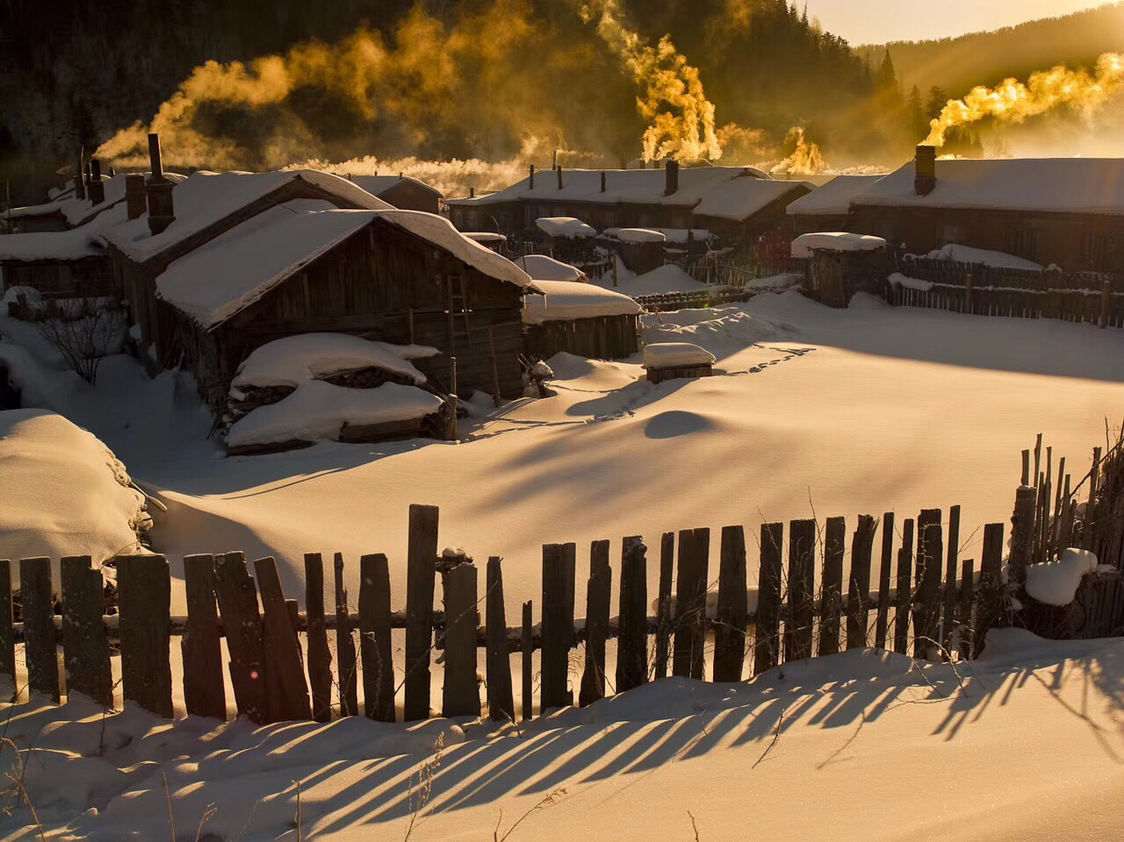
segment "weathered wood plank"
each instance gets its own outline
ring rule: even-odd
[[[1000,624],[1005,613],[1005,603],[1001,573],[1004,544],[1004,524],[998,523],[985,526],[977,604],[977,612],[974,638],[972,646],[973,656],[978,658],[983,651],[987,632],[992,627]]]
[[[957,613],[957,621],[959,641],[959,652],[961,660],[966,660],[972,657],[973,631],[975,627],[973,612],[975,602],[974,595],[974,560],[968,559],[963,562]]]
[[[914,658],[939,661],[941,590],[943,550],[941,525],[942,513],[938,508],[921,511],[918,521],[916,574],[917,586],[917,597],[914,603]]]
[[[383,553],[361,556],[360,563],[359,621],[360,651],[362,663],[365,717],[379,721],[395,722],[395,686],[391,634],[391,596],[388,560]]]
[[[1008,582],[1015,587],[1022,586],[1026,578],[1026,567],[1035,561],[1043,560],[1044,556],[1034,559],[1036,522],[1035,514],[1038,503],[1037,492],[1032,487],[1020,487],[1016,493],[1016,500],[1012,523],[1012,534],[1008,568]]]
[[[121,666],[124,701],[133,701],[149,712],[168,718],[173,717],[172,684],[170,661],[170,573],[167,560],[162,556],[119,556],[115,559],[120,617]]]
[[[550,544],[543,547],[541,687],[541,708],[544,712],[551,708],[566,707],[572,705],[572,697],[568,682],[569,653],[574,639],[574,583],[576,560],[576,546],[572,544]]]
[[[715,682],[741,682],[746,652],[747,586],[747,562],[744,529],[740,526],[728,526],[723,528],[721,535],[719,585],[715,632],[713,678]]]
[[[331,654],[327,636],[327,625],[325,620],[324,581],[323,561],[320,553],[310,553],[304,555],[305,573],[305,599],[307,622],[307,662],[312,701],[312,717],[319,722],[329,722],[332,714],[331,691],[332,687]]]
[[[509,647],[507,633],[501,558],[490,556],[487,567],[486,622],[487,653],[486,661],[487,695],[489,718],[495,721],[515,721],[515,713]]]
[[[623,542],[619,610],[619,625],[618,658],[616,676],[616,690],[620,692],[638,687],[647,682],[648,675],[647,620],[647,570],[646,547],[641,536],[626,537]]]
[[[780,633],[784,523],[762,523],[760,536],[761,556],[758,580],[758,599],[755,632],[755,651],[754,674],[760,674],[778,665],[781,650]]]
[[[655,645],[655,661],[653,675],[656,680],[663,678],[667,675],[668,662],[670,651],[671,635],[672,587],[674,567],[675,532],[665,532],[661,539],[660,570],[657,599],[657,629]]]
[[[334,584],[336,627],[336,651],[339,710],[339,716],[357,716],[359,712],[358,703],[358,661],[353,633],[355,625],[351,618],[348,602],[349,595],[344,583],[344,560],[342,554],[337,552],[334,556]]]
[[[445,662],[443,692],[443,715],[448,717],[459,716],[479,717],[481,711],[477,673],[477,568],[469,559],[442,573],[443,601],[446,619],[445,638]]]
[[[60,690],[56,630],[53,619],[54,613],[50,559],[38,557],[20,559],[20,586],[26,663],[28,674],[28,684],[30,691],[48,696],[57,704],[60,700]]]
[[[907,655],[911,606],[913,601],[912,572],[913,568],[912,557],[912,546],[914,527],[914,519],[906,519],[903,524],[903,542],[898,554],[895,610],[894,652]]]
[[[822,594],[820,602],[820,615],[818,655],[834,655],[839,652],[841,622],[843,567],[845,548],[846,525],[844,517],[830,517],[826,523]]]
[[[181,641],[181,652],[183,661],[185,706],[190,715],[226,719],[226,699],[222,668],[220,628],[215,592],[215,577],[214,556],[209,554],[187,555],[184,560],[185,591],[188,617]]]
[[[860,515],[852,543],[851,564],[848,591],[847,626],[847,640],[846,645],[848,650],[866,648],[868,641],[868,625],[870,601],[870,584],[872,557],[876,528],[876,522],[871,515]]]
[[[587,586],[585,661],[579,696],[579,705],[584,707],[605,696],[605,656],[610,612],[611,570],[609,563],[610,541],[601,540],[592,542],[590,570]],[[624,586],[624,577],[622,572],[622,590]]]
[[[679,563],[675,601],[675,629],[673,649],[673,674],[702,680],[704,670],[703,656],[706,636],[706,600],[709,548],[709,529],[682,530],[679,534]]]
[[[286,603],[275,561],[271,556],[255,560],[255,571],[262,604],[265,662],[267,685],[273,691],[267,699],[267,710],[272,721],[311,719],[311,707],[303,666],[299,642],[289,608]]]
[[[410,505],[407,569],[407,598],[406,663],[404,714],[405,721],[427,719],[430,714],[430,651],[432,644],[432,618],[435,586],[439,512],[436,506]]]
[[[788,577],[788,609],[785,627],[785,663],[812,657],[815,608],[815,574],[816,520],[795,520],[790,523]]]
[[[533,650],[534,652],[532,601],[526,601],[522,607],[521,640],[521,719],[525,721],[533,718]]]
[[[238,712],[257,724],[265,724],[268,719],[266,700],[264,637],[255,582],[248,572],[243,553],[237,552],[217,555],[215,559],[215,590],[230,658],[229,669]]]
[[[953,631],[956,625],[957,579],[959,564],[959,542],[961,507],[957,505],[950,507],[948,525],[948,541],[945,571],[943,616],[942,629],[942,644],[947,658],[951,655],[953,646]]]
[[[113,706],[113,686],[111,674],[109,650],[103,619],[105,606],[103,577],[100,571],[91,569],[91,557],[63,557],[60,564],[62,599],[62,633],[67,695],[69,700],[72,693],[80,693],[108,708]]]
[[[16,679],[15,640],[11,582],[11,563],[9,559],[0,559],[0,696],[5,700],[14,700],[18,689]],[[9,687],[2,686],[5,679],[11,683]]]
[[[895,539],[894,525],[895,517],[894,511],[883,514],[882,523],[883,536],[879,576],[878,605],[876,616],[875,637],[874,646],[885,650],[887,641],[889,614],[891,577],[894,554],[893,550]]]

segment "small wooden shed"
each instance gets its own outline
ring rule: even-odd
[[[880,237],[842,232],[820,232],[801,235],[792,241],[791,251],[792,257],[802,262],[807,295],[830,307],[845,308],[856,292],[880,293],[887,274],[888,250],[886,241]]]
[[[547,359],[561,351],[593,359],[625,359],[639,350],[639,318],[643,310],[633,298],[595,285],[565,281],[534,281],[540,293],[526,296],[523,314],[525,329],[526,355],[531,359]]]

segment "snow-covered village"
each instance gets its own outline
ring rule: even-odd
[[[1124,838],[1124,156],[1124,4],[1073,0],[695,0],[357,0],[231,4],[214,0],[0,3],[0,840],[228,842],[619,840],[1105,840]]]

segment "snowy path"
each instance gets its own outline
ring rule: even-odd
[[[919,665],[903,657],[865,651],[791,665],[745,684],[715,686],[673,678],[580,710],[567,710],[517,729],[437,720],[408,727],[351,719],[325,725],[289,724],[252,731],[244,722],[219,728],[198,719],[164,725],[134,710],[104,719],[94,709],[15,707],[5,733],[24,749],[33,742],[24,782],[50,839],[114,842],[168,838],[167,781],[178,838],[195,839],[201,820],[205,839],[295,842],[298,782],[302,838],[327,842],[402,838],[417,807],[412,840],[490,840],[498,823],[501,834],[527,815],[510,839],[693,839],[692,816],[700,839],[960,840],[1114,838],[1121,828],[1118,806],[1124,787],[1124,647],[1119,640],[1050,644],[1020,632],[1001,632],[983,659],[965,666]],[[4,839],[38,839],[26,809],[18,808],[0,826]],[[7,748],[0,755],[11,769],[16,756]]]

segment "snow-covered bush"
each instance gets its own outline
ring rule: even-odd
[[[68,366],[88,383],[95,384],[102,357],[121,353],[127,335],[127,327],[124,312],[114,300],[70,299],[61,303],[53,313],[49,310],[45,311],[45,317],[33,322],[41,337],[58,351]]]

